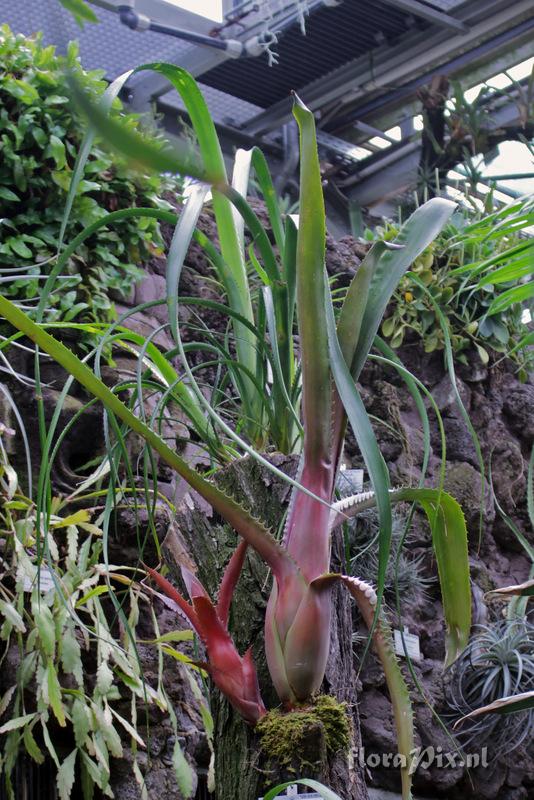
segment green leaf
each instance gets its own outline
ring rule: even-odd
[[[284,252],[285,239],[279,200],[274,186],[272,180],[267,161],[263,153],[257,146],[252,149],[252,165],[269,215],[269,219],[275,242],[280,254]]]
[[[450,666],[468,643],[471,624],[471,600],[467,530],[462,509],[454,498],[445,492],[435,489],[408,488],[393,491],[394,500],[419,502],[427,515],[431,526],[433,546],[436,556],[442,596],[445,619],[447,625],[445,666]]]
[[[510,333],[508,329],[505,324],[497,320],[493,320],[493,334],[497,340],[503,344],[507,344],[510,338]]]
[[[64,143],[55,135],[51,135],[47,149],[45,153],[45,157],[50,157],[54,159],[57,170],[62,170],[66,164],[66,152]]]
[[[529,243],[529,250],[526,252],[526,256],[518,259],[513,259],[504,266],[491,272],[482,278],[479,282],[477,287],[482,287],[488,285],[496,285],[518,280],[534,272],[534,245]]]
[[[51,522],[51,527],[58,528],[67,527],[73,525],[77,525],[81,523],[90,521],[91,515],[87,509],[81,509],[76,512],[65,517],[59,518]]]
[[[55,635],[55,628],[54,619],[50,610],[43,602],[34,602],[32,605],[32,615],[38,631],[41,644],[46,655],[50,657],[54,657],[56,640]]]
[[[189,630],[183,630],[179,631],[177,630],[163,634],[157,638],[152,640],[143,640],[149,644],[156,644],[170,642],[192,641],[194,637],[193,631]]]
[[[111,688],[113,681],[113,673],[106,661],[102,661],[98,667],[97,672],[97,685],[99,692],[103,695],[107,694]]]
[[[111,707],[111,712],[113,715],[129,734],[142,748],[146,747],[145,743],[138,732],[135,728],[130,722],[120,715]]]
[[[137,164],[158,172],[167,172],[209,181],[209,177],[200,160],[198,154],[192,148],[190,143],[182,141],[175,143],[173,149],[157,147],[129,129],[123,124],[113,119],[98,105],[88,98],[83,89],[76,84],[71,83],[73,95],[77,103],[95,128],[110,145]],[[144,65],[134,71],[146,69],[159,65]],[[220,176],[212,176],[216,183]]]
[[[86,739],[92,728],[91,713],[84,700],[76,698],[73,703],[71,713],[71,717],[74,733],[75,740],[77,747],[81,749],[85,747]]]
[[[0,734],[6,733],[10,731],[18,729],[26,725],[30,722],[36,717],[36,712],[18,717],[11,719],[0,727]]]
[[[76,607],[77,609],[85,605],[94,598],[108,593],[109,589],[107,585],[98,585],[91,590],[80,598],[76,603]]]
[[[82,0],[59,0],[62,6],[73,15],[74,19],[82,29],[84,22],[98,23],[99,20],[93,10]]]
[[[101,789],[106,784],[106,777],[104,769],[89,757],[84,750],[80,750],[81,761],[83,762],[83,766],[91,780]]]
[[[37,102],[40,97],[36,88],[22,79],[10,79],[3,84],[3,89],[22,102],[27,105],[31,105]]]
[[[534,297],[534,281],[528,283],[513,287],[498,295],[491,303],[487,311],[488,315],[493,315],[504,311],[516,303],[521,303]]]
[[[45,759],[44,755],[38,745],[34,737],[30,726],[26,726],[24,729],[23,738],[26,754],[27,752],[33,760],[38,764],[43,764]]]
[[[20,199],[16,193],[4,186],[0,186],[0,198],[10,202],[18,202]]]
[[[489,355],[487,351],[480,345],[476,343],[475,345],[480,359],[483,365],[487,365],[489,362]]]
[[[394,241],[395,248],[385,250],[380,257],[373,275],[361,327],[361,332],[351,365],[351,372],[355,380],[358,379],[389,301],[401,278],[414,261],[441,231],[456,207],[456,204],[442,198],[433,198],[421,206],[414,212],[403,226],[398,236]]]
[[[3,695],[0,700],[0,717],[4,714],[10,704],[14,694],[19,685],[15,684],[9,688]]]
[[[52,659],[49,658],[43,679],[44,683],[43,690],[44,697],[48,702],[52,709],[57,720],[63,728],[66,724],[65,715],[61,697],[61,689],[58,678],[56,669]]]
[[[63,631],[60,644],[61,654],[61,661],[64,671],[73,675],[80,687],[83,687],[83,667],[81,657],[81,649],[73,628],[69,625]]]
[[[304,440],[304,456],[307,468],[320,470],[322,464],[328,461],[331,441],[331,396],[328,336],[325,315],[325,294],[324,273],[326,238],[324,200],[313,113],[294,95],[293,113],[298,123],[300,135],[300,186],[299,221],[297,243],[297,308],[302,369],[302,414],[305,433]]]
[[[386,318],[382,324],[382,331],[383,335],[387,338],[391,338],[393,334],[398,323],[394,317]]]
[[[483,512],[486,492],[485,481],[485,464],[479,439],[462,399],[456,379],[455,361],[453,353],[450,331],[450,324],[438,303],[429,291],[413,272],[411,278],[424,294],[432,306],[438,319],[445,348],[445,360],[456,404],[460,412],[471,437],[477,456],[479,466],[480,478],[479,528],[479,547],[483,529]],[[493,325],[493,321],[486,319],[481,322],[489,322]],[[483,328],[481,323],[479,327],[479,332]]]
[[[513,696],[510,696],[498,699],[490,704],[473,711],[463,717],[455,723],[454,728],[458,726],[465,720],[491,713],[495,713],[505,715],[529,710],[534,708],[534,691],[530,691]]]
[[[78,86],[74,86],[73,93],[94,127],[115,147],[133,161],[160,172],[168,172],[191,176],[212,183],[213,205],[222,255],[236,288],[231,301],[232,308],[249,322],[253,322],[253,312],[247,277],[244,253],[240,243],[230,203],[223,193],[223,187],[228,188],[225,164],[213,121],[196,81],[184,70],[176,65],[161,63],[140,65],[134,72],[145,70],[154,71],[166,77],[182,97],[199,142],[201,158],[192,149],[190,143],[183,141],[176,143],[174,149],[155,147],[113,120],[98,107],[91,103]],[[256,344],[253,333],[236,320],[234,324],[236,347],[240,362],[252,374],[256,374]],[[256,406],[262,406],[262,400],[245,376],[244,384],[246,413],[254,415]]]
[[[107,409],[128,425],[130,429],[138,433],[162,458],[171,467],[189,483],[254,548],[274,571],[284,570],[294,574],[296,567],[268,530],[238,503],[204,478],[195,470],[175,451],[170,448],[157,432],[147,425],[135,414],[83,363],[67,348],[30,319],[27,315],[8,300],[0,295],[0,313],[20,330],[22,330],[45,351],[61,364],[92,394],[103,402]]]
[[[22,258],[26,259],[30,259],[32,256],[32,252],[21,238],[17,237],[9,237],[6,239],[6,243],[11,249],[11,250]]]
[[[193,187],[191,192],[187,199],[175,229],[168,255],[166,280],[167,294],[167,304],[171,331],[176,342],[178,343],[178,285],[182,267],[199,217],[203,207],[208,189],[207,186],[198,185]]]
[[[80,778],[83,800],[94,800],[95,783],[82,757],[80,759]],[[81,751],[82,756],[83,756],[83,751]]]
[[[317,781],[310,779],[298,779],[296,780],[277,785],[266,793],[263,800],[273,800],[288,788],[297,784],[310,788],[322,798],[322,800],[342,800],[337,794],[327,787]]]
[[[194,792],[193,783],[193,772],[192,768],[186,759],[177,739],[174,746],[172,760],[179,789],[184,798],[188,800],[193,797]]]
[[[96,130],[90,125],[85,134],[77,155],[71,178],[62,218],[58,240],[58,252],[61,250],[69,218],[79,185],[83,177],[86,164],[92,149]],[[131,73],[126,73],[112,82],[106,89],[100,101],[102,113],[108,112],[111,105]],[[59,275],[62,267],[59,259],[46,284],[45,289],[53,284],[54,275]],[[38,313],[37,319],[41,318]]]
[[[0,600],[0,612],[11,624],[16,630],[22,633],[26,633],[26,627],[20,614],[13,605],[3,600]]]
[[[60,800],[70,800],[71,792],[74,784],[75,776],[75,766],[77,753],[77,749],[74,749],[63,761],[57,775],[57,787]]]
[[[117,731],[113,725],[108,723],[102,726],[102,732],[110,753],[115,758],[123,758],[123,749],[121,739]]]
[[[389,490],[389,476],[386,464],[378,446],[374,432],[354,380],[351,375],[343,354],[337,335],[331,298],[326,297],[325,313],[328,329],[331,368],[339,396],[352,428],[368,471],[375,494],[379,517],[379,560],[377,584],[378,603],[376,613],[378,614],[383,595],[387,566],[390,552],[392,529],[392,517]],[[323,278],[325,287],[329,292],[326,274]]]
[[[41,715],[41,725],[43,733],[43,738],[49,753],[56,766],[59,771],[60,768],[60,763],[54,745],[50,736],[50,733],[46,724],[46,720],[48,719],[48,713]]]

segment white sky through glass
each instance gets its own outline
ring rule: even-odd
[[[223,0],[165,0],[167,3],[216,21],[222,22],[223,18]]]

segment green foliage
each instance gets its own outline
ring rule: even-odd
[[[317,781],[310,779],[298,779],[298,780],[287,782],[274,787],[265,795],[264,800],[273,800],[290,787],[297,785],[299,785],[310,788],[324,800],[342,800],[339,796],[327,787]]]
[[[79,117],[66,93],[65,69],[70,70],[95,99],[106,87],[102,71],[84,72],[78,61],[76,45],[70,44],[66,57],[56,56],[53,47],[44,47],[40,38],[30,39],[13,34],[5,24],[0,29],[0,214],[1,221],[0,254],[3,268],[12,267],[12,282],[3,285],[5,293],[32,308],[37,302],[43,283],[38,277],[49,273],[57,252],[59,232],[74,164],[84,133]],[[47,299],[46,320],[110,320],[113,316],[112,297],[126,297],[142,274],[139,267],[154,254],[161,252],[162,242],[157,220],[145,218],[124,220],[112,228],[102,227],[86,240],[69,259],[54,292]],[[112,155],[96,140],[78,187],[66,233],[67,240],[111,211],[134,206],[168,206],[160,197],[170,184],[168,180],[136,171],[130,167],[126,159]],[[128,114],[122,116],[129,129],[137,128],[141,119],[136,115]],[[120,113],[121,103],[117,99],[113,105],[113,115]],[[152,133],[152,138],[161,146],[159,138]]]
[[[487,262],[514,264],[512,248],[522,245],[522,259],[532,259],[532,246],[528,239],[521,239],[517,230],[502,230],[501,235],[487,236],[490,230],[484,219],[475,219],[465,210],[458,212],[431,245],[415,260],[409,273],[401,281],[381,327],[381,332],[393,348],[399,348],[403,342],[421,338],[426,352],[445,349],[445,336],[431,298],[438,304],[447,321],[454,355],[458,362],[467,364],[471,357],[470,351],[476,350],[482,363],[487,364],[489,360],[489,350],[510,355],[516,362],[523,378],[532,368],[532,354],[522,341],[529,331],[522,318],[525,296],[512,298],[510,303],[503,302],[499,308],[495,304],[512,288],[519,289],[517,279],[524,275],[510,272],[504,276],[504,282],[478,279],[480,266]],[[397,235],[398,225],[389,223],[367,237],[392,239]],[[424,285],[416,284],[414,277]]]
[[[91,23],[99,22],[93,10],[82,0],[58,0],[66,10],[70,12],[78,24],[82,29],[85,22],[93,22]]]
[[[386,602],[393,603],[397,590],[406,604],[419,603],[427,598],[427,588],[436,582],[434,577],[425,575],[424,557],[411,555],[409,549],[402,548],[410,545],[410,533],[405,539],[405,528],[408,515],[397,508],[393,512],[391,556],[387,566],[384,590]],[[347,523],[350,530],[348,542],[351,561],[351,574],[371,583],[375,580],[378,570],[377,546],[379,529],[377,514],[374,509],[361,513]]]
[[[446,701],[449,708],[448,715],[451,720],[458,721],[457,733],[464,747],[475,740],[477,747],[487,744],[491,751],[500,756],[515,749],[531,735],[534,718],[534,707],[525,703],[524,710],[504,715],[491,713],[471,716],[472,712],[508,697],[532,692],[534,684],[534,627],[523,619],[501,621],[489,626],[481,626],[470,641],[468,646],[452,667],[447,677],[446,688]],[[466,723],[458,722],[466,716]]]
[[[94,524],[87,509],[70,512],[61,497],[50,500],[47,536],[38,536],[35,504],[20,492],[0,439],[2,462],[0,473],[0,524],[2,528],[1,558],[4,570],[0,584],[0,637],[5,651],[18,651],[18,668],[0,702],[0,717],[10,710],[7,722],[0,719],[0,734],[5,734],[0,756],[1,773],[9,798],[14,798],[12,774],[19,752],[24,751],[39,765],[47,753],[56,765],[59,800],[70,800],[76,769],[84,787],[84,797],[92,797],[96,786],[109,797],[110,758],[122,758],[124,742],[129,740],[134,757],[134,771],[137,781],[143,781],[136,754],[138,748],[147,748],[137,729],[137,714],[150,704],[167,714],[177,737],[177,722],[163,685],[163,653],[179,659],[188,669],[194,667],[186,656],[173,648],[174,643],[192,638],[191,631],[176,631],[160,636],[154,615],[155,638],[147,643],[160,651],[158,679],[153,687],[145,680],[137,653],[136,628],[140,613],[150,613],[150,598],[140,585],[121,574],[120,568],[104,566],[103,541],[98,518]],[[173,762],[184,797],[191,797],[192,771],[181,750],[174,752]],[[67,729],[75,747],[65,759],[58,748],[56,726]],[[110,617],[111,599],[123,609],[124,619],[118,630]],[[191,675],[190,681],[201,706],[205,704],[200,691]],[[204,705],[203,714],[209,720],[209,712]],[[129,705],[127,717],[121,709]]]
[[[311,701],[322,683],[330,639],[330,587],[341,580],[358,604],[374,638],[394,704],[400,751],[408,753],[414,744],[409,694],[385,633],[387,624],[379,615],[390,542],[391,513],[388,472],[356,385],[391,294],[407,268],[431,242],[453,212],[454,204],[437,198],[417,210],[400,232],[393,248],[381,242],[367,256],[346,296],[336,327],[329,287],[324,274],[325,222],[313,114],[297,99],[295,111],[301,134],[301,193],[298,231],[291,220],[281,220],[269,174],[258,152],[239,153],[231,187],[228,182],[214,126],[197,85],[181,68],[166,64],[142,66],[164,75],[181,92],[198,138],[201,158],[192,161],[190,148],[160,151],[108,116],[81,92],[76,91],[92,122],[114,144],[142,164],[182,171],[211,183],[220,250],[195,231],[207,188],[200,183],[186,200],[170,246],[167,273],[167,298],[172,332],[191,390],[214,424],[240,448],[262,463],[267,461],[256,451],[267,439],[266,414],[285,411],[292,426],[296,421],[302,387],[304,457],[298,483],[284,476],[296,490],[289,510],[283,546],[235,498],[227,496],[186,462],[157,430],[169,392],[165,392],[150,421],[143,403],[144,392],[154,388],[144,372],[146,346],[141,349],[135,384],[138,402],[134,413],[120,400],[125,384],[112,390],[100,380],[98,366],[93,370],[4,297],[0,297],[0,309],[5,318],[59,362],[82,386],[106,406],[111,460],[125,456],[124,468],[134,481],[124,437],[128,431],[140,433],[146,447],[142,455],[145,485],[153,472],[153,450],[221,514],[272,569],[275,581],[266,616],[266,654],[271,675],[280,699],[289,706]],[[228,298],[227,314],[235,339],[215,334],[212,352],[234,366],[225,387],[231,384],[242,403],[239,425],[253,447],[219,416],[203,393],[188,362],[177,319],[179,278],[192,236],[205,248]],[[348,417],[373,483],[380,519],[378,590],[352,577],[329,574],[332,495]],[[453,659],[464,631],[469,625],[469,591],[466,534],[461,515],[439,491],[426,490],[425,497],[402,496],[397,499],[420,499],[431,520],[448,627],[459,634],[447,653]],[[274,250],[267,231],[245,199],[251,166],[262,188],[276,245]],[[224,692],[232,702],[237,695],[230,670],[220,670]],[[190,595],[200,608],[206,606],[197,581],[190,578]],[[293,321],[296,314],[300,339],[299,360],[292,351]],[[402,777],[404,799],[410,797],[410,777],[406,771]],[[253,239],[249,248],[245,246],[244,225]],[[270,403],[277,393],[283,404]],[[263,347],[267,333],[271,351]]]

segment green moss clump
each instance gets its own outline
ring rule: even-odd
[[[291,769],[317,766],[306,755],[305,739],[310,730],[318,725],[322,727],[327,753],[331,754],[341,750],[345,751],[349,749],[351,738],[351,724],[346,711],[346,703],[340,703],[333,697],[322,695],[317,697],[314,705],[310,705],[287,712],[276,709],[268,712],[259,722],[256,729],[260,736],[261,748],[268,758],[277,762],[280,766]]]

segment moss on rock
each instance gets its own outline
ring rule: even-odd
[[[331,696],[319,695],[313,705],[308,705],[286,712],[277,709],[269,711],[259,722],[256,729],[260,737],[261,748],[268,759],[291,771],[309,768],[315,769],[323,761],[327,754],[348,750],[351,739],[351,726],[345,703],[341,703]]]

